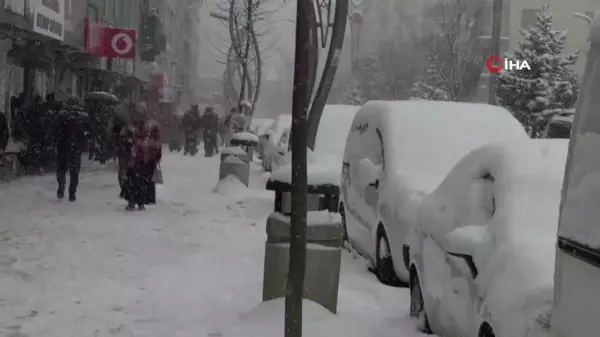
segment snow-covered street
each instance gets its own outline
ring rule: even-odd
[[[189,337],[208,336],[234,337],[239,335],[268,337],[283,336],[283,308],[273,316],[265,305],[250,312],[261,300],[265,228],[265,219],[272,207],[272,194],[263,188],[267,177],[256,165],[252,174],[252,190],[245,190],[233,185],[217,194],[212,191],[218,176],[219,158],[189,157],[168,153],[163,163],[165,185],[158,188],[159,203],[144,212],[126,213],[123,201],[119,199],[116,172],[108,170],[85,172],[82,176],[77,203],[56,201],[54,176],[32,177],[0,185],[0,336],[22,337],[115,336]],[[408,318],[408,290],[384,287],[366,269],[364,260],[346,252],[343,259],[340,293],[340,315],[315,322],[308,316],[305,336],[333,336],[413,337],[419,335]]]

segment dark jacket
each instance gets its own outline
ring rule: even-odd
[[[86,145],[88,136],[91,128],[88,114],[84,112],[82,108],[78,106],[72,106],[59,111],[54,135],[56,143],[57,152],[62,153],[67,153],[73,155],[77,155],[82,153]]]
[[[204,129],[205,133],[212,134],[217,134],[217,133],[219,129],[219,116],[214,112],[207,112],[201,117],[200,122],[200,126]]]
[[[133,123],[127,130],[127,148],[129,152],[129,168],[139,168],[148,164],[155,165],[159,163],[162,157],[161,143],[160,126],[155,120],[146,120],[148,121]]]
[[[201,118],[200,111],[191,109],[187,111],[183,116],[181,120],[181,128],[182,132],[187,133],[191,133],[199,131],[201,127],[201,121],[200,123]]]
[[[115,147],[117,157],[122,158],[128,158],[129,156],[127,145],[127,131],[128,126],[125,120],[117,115],[114,120],[112,130],[113,143]]]
[[[4,151],[8,143],[9,135],[9,130],[7,118],[5,117],[4,113],[0,112],[0,152]]]

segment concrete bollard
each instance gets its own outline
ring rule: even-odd
[[[225,161],[228,157],[232,156],[237,157],[246,162],[250,162],[251,157],[248,154],[242,147],[236,146],[229,146],[231,147],[226,147],[222,149],[221,154],[221,161]]]
[[[248,157],[245,151],[240,148],[225,148],[222,153],[219,171],[219,180],[223,179],[230,175],[233,175],[239,179],[245,186],[249,186],[250,172],[250,165]]]
[[[333,313],[337,314],[337,308],[342,250],[342,230],[341,217],[337,214],[324,211],[308,212],[307,219],[307,258],[304,297],[320,304]],[[268,217],[266,226],[267,238],[265,250],[263,290],[263,301],[284,297],[286,291],[290,249],[289,239],[290,229],[290,218],[280,213],[275,212]]]

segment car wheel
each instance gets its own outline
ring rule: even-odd
[[[343,203],[341,203],[339,207],[339,215],[340,213],[342,223],[343,239],[344,242],[349,242],[349,238],[347,228],[346,218],[345,213],[345,209]]]
[[[428,318],[426,312],[420,284],[418,276],[414,276],[410,283],[410,293],[411,297],[410,304],[410,316],[416,318],[417,322],[417,329],[422,332],[427,334],[431,334],[433,333],[430,327]]]
[[[489,324],[485,323],[481,326],[479,333],[479,337],[495,337],[495,334],[492,328]]]
[[[376,262],[375,269],[376,275],[380,282],[386,285],[397,287],[402,285],[402,283],[397,276],[395,271],[388,239],[385,232],[381,226],[378,231],[376,249]]]

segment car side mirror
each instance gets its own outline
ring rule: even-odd
[[[358,166],[359,179],[363,186],[369,186],[377,188],[379,187],[379,183],[378,179],[379,175],[379,168],[374,164],[367,158],[364,158],[359,161]]]
[[[470,225],[461,227],[454,230],[447,234],[442,241],[442,249],[449,255],[461,258],[463,258],[467,264],[471,272],[473,278],[477,278],[478,271],[473,259],[477,246],[484,240],[487,229],[487,226],[473,225]]]

